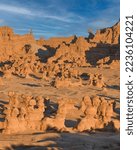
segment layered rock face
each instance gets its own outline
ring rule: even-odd
[[[87,62],[88,62],[93,65],[100,67],[106,66],[108,65],[113,68],[114,67],[119,67],[120,53],[120,22],[118,22],[113,26],[111,27],[98,30],[97,31],[93,38],[88,38],[88,40],[91,45],[94,43],[95,46],[92,46],[89,51],[86,51],[87,55]]]
[[[0,48],[1,58],[0,58],[1,60],[4,59],[4,58],[10,56],[8,55],[18,54],[22,53],[27,48],[24,48],[28,45],[31,45],[35,43],[35,40],[32,34],[18,35],[13,32],[13,29],[9,28],[11,27],[3,26],[5,27],[0,27],[0,43],[1,47]]]
[[[57,62],[62,61],[62,63],[66,61],[70,62],[75,63],[78,65],[83,65],[85,64],[86,66],[86,60],[85,51],[89,49],[90,45],[83,37],[75,37],[69,44],[65,43],[66,42],[61,43],[54,56],[48,59],[48,62]]]
[[[119,44],[120,40],[120,22],[117,23],[113,26],[108,28],[100,29],[102,30],[97,30],[97,31],[94,37],[94,38],[90,41],[99,43],[112,44]]]

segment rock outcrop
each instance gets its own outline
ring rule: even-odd
[[[46,110],[50,109],[49,105],[46,106],[44,102],[45,100],[47,100],[40,96],[36,96],[36,97],[30,95],[18,94],[14,92],[9,92],[8,97],[9,95],[9,103],[5,104],[3,113],[5,114],[4,120],[5,121],[0,123],[0,130],[1,128],[3,134],[12,134],[25,132],[29,131],[33,132],[40,131],[46,131],[50,128],[53,128],[59,131],[78,132],[89,131],[93,131],[98,129],[102,129],[103,130],[106,126],[110,126],[112,125],[113,129],[117,131],[119,130],[119,120],[113,118],[114,114],[114,108],[115,104],[114,100],[106,100],[105,98],[101,97],[95,96],[91,98],[89,96],[85,96],[82,101],[79,110],[80,110],[84,113],[84,117],[80,119],[80,122],[78,122],[76,127],[70,128],[65,125],[65,121],[68,114],[70,110],[72,110],[76,109],[74,103],[71,101],[66,97],[62,98],[63,99],[58,100],[58,107],[55,115],[55,110],[53,113],[51,110],[51,116],[53,117],[50,117],[45,114]],[[54,113],[54,117],[53,114]]]
[[[49,64],[50,63],[55,62],[59,62],[61,61],[62,63],[66,62],[71,63],[75,63],[79,66],[87,65],[86,64],[85,51],[89,49],[90,45],[83,37],[75,37],[75,40],[69,44],[64,43],[60,44],[59,48],[56,51],[55,55],[52,57],[48,59]]]
[[[120,22],[117,23],[113,26],[108,28],[100,29],[102,30],[97,30],[97,31],[93,39],[91,39],[91,42],[101,43],[110,44],[119,44],[120,42]]]
[[[115,130],[119,130],[118,122],[119,121],[112,118],[114,115],[114,101],[112,100],[107,100],[101,97],[96,96],[92,98],[89,97],[89,96],[85,96],[87,97],[84,97],[82,102],[81,103],[80,111],[81,109],[84,114],[85,114],[84,119],[83,117],[77,126],[76,129],[81,132],[84,131],[88,131],[98,129],[104,129],[106,125],[107,126],[111,124],[112,121],[114,125],[115,126],[113,126]]]
[[[2,133],[4,134],[21,133],[25,131],[32,131],[39,130],[42,118],[44,117],[45,106],[44,105],[44,100],[42,97],[38,96],[39,97],[34,97],[30,95],[20,95],[14,92],[9,92],[9,104],[5,105],[4,112],[3,112],[5,115],[5,120],[3,123],[3,129]]]
[[[9,28],[11,27],[3,26],[5,27],[0,27],[0,46],[1,44],[0,50],[1,56],[0,61],[3,60],[4,60],[8,57],[12,55],[23,53],[26,49],[27,45],[31,45],[35,43],[35,40],[33,35],[29,33],[24,35],[18,35],[13,32],[13,29]]]

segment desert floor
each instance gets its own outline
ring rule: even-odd
[[[35,149],[39,150],[43,150],[47,149],[52,150],[57,149],[62,150],[60,149],[67,150],[118,150],[120,146],[119,133],[108,131],[99,131],[88,133],[60,133],[53,131],[55,130],[51,130],[47,132],[30,133],[28,132],[23,134],[11,135],[6,135],[0,134],[0,150],[9,149],[21,150],[28,149],[35,150]],[[15,77],[14,75],[12,79],[4,79],[4,85],[0,87],[0,105],[7,103],[8,99],[7,95],[8,91],[14,91],[20,93],[36,95],[41,95],[50,98],[54,103],[59,98],[63,96],[69,97],[75,104],[79,104],[83,96],[87,95],[91,96],[95,95],[99,95],[109,99],[114,99],[116,102],[116,109],[115,111],[118,115],[120,112],[120,105],[119,101],[120,93],[119,68],[115,69],[101,68],[93,68],[88,67],[84,68],[79,68],[80,72],[98,73],[102,73],[104,77],[105,82],[108,86],[105,90],[87,85],[87,86],[63,88],[56,89],[58,88],[53,87],[47,82],[38,78],[40,74],[37,74],[37,78],[31,77],[27,79]],[[76,109],[72,109],[67,115],[66,121],[66,125],[71,127],[72,123],[74,125],[77,119],[82,114]],[[86,85],[86,80],[84,81]]]

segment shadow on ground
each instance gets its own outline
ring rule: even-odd
[[[7,146],[6,150],[45,150],[119,150],[120,148],[119,134],[105,133],[100,133],[88,134],[82,133],[84,134],[77,133],[73,134],[71,133],[67,133],[55,134],[55,136],[53,135],[50,138],[50,134],[52,134],[53,133],[47,133],[47,136],[46,134],[41,134],[43,138],[38,137],[41,135],[39,134],[37,134],[36,138],[35,136],[35,141],[30,144],[24,144],[26,143],[19,145],[12,145],[9,149]],[[47,137],[45,139],[44,135]]]

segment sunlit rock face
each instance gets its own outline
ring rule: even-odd
[[[0,46],[1,44],[0,50],[1,56],[0,60],[2,60],[10,55],[13,55],[23,53],[23,50],[24,52],[26,48],[24,48],[28,45],[32,45],[35,44],[35,40],[33,35],[30,33],[23,35],[21,35],[15,34],[12,28],[5,26],[1,27],[0,28]]]
[[[112,44],[119,44],[120,36],[120,22],[117,23],[113,26],[108,28],[100,29],[102,30],[97,30],[97,31],[94,37],[94,38],[90,41],[99,43]]]

